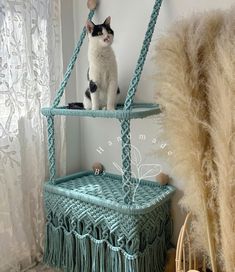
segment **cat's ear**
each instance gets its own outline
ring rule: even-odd
[[[106,18],[104,22],[104,25],[110,26],[111,22],[111,17],[110,16]]]
[[[92,33],[92,32],[94,28],[94,23],[92,21],[88,20],[86,24],[87,31],[90,33]]]

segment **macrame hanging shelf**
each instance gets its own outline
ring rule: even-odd
[[[63,80],[51,107],[42,109],[42,113],[47,117],[48,127],[48,148],[50,179],[44,186],[44,196],[46,220],[44,262],[54,267],[70,272],[107,272],[163,272],[166,251],[169,245],[172,231],[172,222],[170,218],[170,198],[175,189],[169,185],[161,186],[155,182],[144,180],[137,182],[131,175],[131,153],[130,130],[130,119],[141,118],[160,113],[159,106],[155,104],[134,104],[133,101],[152,37],[162,0],[156,0],[153,9],[136,68],[130,84],[124,105],[118,107],[115,111],[99,110],[89,110],[69,109],[65,106],[59,106],[60,101],[75,63],[86,34],[86,28],[84,27],[77,45],[74,51]],[[96,176],[91,170],[63,177],[56,177],[55,135],[54,120],[56,115],[88,117],[116,118],[120,121],[122,144],[122,176],[107,173]],[[94,12],[93,8],[88,15],[88,19],[92,19]],[[90,0],[89,4],[97,2]]]

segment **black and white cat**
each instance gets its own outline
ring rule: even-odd
[[[116,105],[117,101],[117,97],[120,92],[118,86],[118,79],[117,64],[116,60],[115,55],[111,46],[113,41],[114,33],[110,26],[111,17],[107,17],[103,24],[97,25],[90,21],[88,21],[86,26],[87,28],[89,40],[88,51],[88,55],[89,67],[87,75],[89,83],[89,86],[85,93],[84,98],[83,104],[85,109],[89,109],[96,110],[100,109],[115,110]]]

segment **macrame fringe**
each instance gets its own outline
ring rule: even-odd
[[[44,256],[44,262],[52,267],[59,268],[66,272],[121,272],[163,272],[164,268],[164,263],[167,249],[164,235],[160,238],[155,239],[153,243],[146,248],[144,252],[132,255],[126,253],[120,248],[112,246],[105,241],[95,239],[89,235],[79,235],[74,231],[68,232],[62,227],[56,227],[51,223],[47,223],[46,226],[45,249]]]

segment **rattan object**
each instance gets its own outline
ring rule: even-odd
[[[195,250],[193,250],[191,242],[190,233],[189,235],[191,213],[188,213],[186,217],[185,221],[180,231],[180,233],[178,239],[176,253],[176,272],[205,272],[207,271],[206,266],[206,260],[204,256],[200,258],[200,262]],[[201,270],[196,270],[199,269],[199,262]]]

